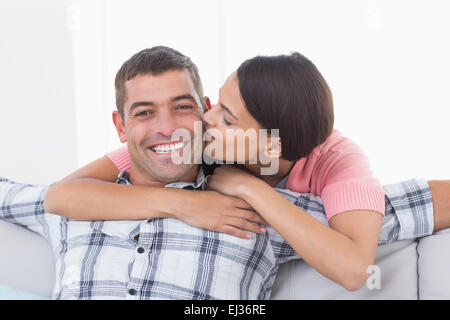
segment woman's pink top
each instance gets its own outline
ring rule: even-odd
[[[379,182],[373,175],[369,165],[369,160],[358,146],[349,139],[343,136],[338,130],[334,129],[332,133],[324,143],[313,149],[309,155],[296,162],[291,170],[287,181],[286,188],[292,191],[300,193],[310,193],[320,196],[324,205],[326,214],[328,220],[335,215],[346,211],[359,210],[374,211],[384,215],[385,211],[385,193]],[[107,154],[119,170],[130,170],[130,161],[127,147],[125,146]]]

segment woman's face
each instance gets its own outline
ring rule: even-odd
[[[205,127],[206,131],[205,136],[207,140],[212,139],[206,142],[204,153],[208,157],[225,162],[244,163],[256,163],[259,150],[262,146],[258,146],[258,142],[262,127],[248,112],[240,93],[238,80],[236,72],[229,76],[219,92],[219,102],[204,114]]]

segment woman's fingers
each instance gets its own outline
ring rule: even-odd
[[[208,191],[201,195],[205,196],[202,201],[200,211],[207,213],[200,219],[199,218],[197,209],[195,215],[190,215],[192,221],[190,224],[214,231],[221,232],[236,236],[244,239],[248,239],[255,235],[253,233],[263,234],[267,231],[263,226],[268,224],[247,202],[241,199],[220,194],[220,193]]]
[[[235,212],[234,210],[235,215],[233,216],[244,219],[251,222],[262,224],[268,226],[270,226],[269,225],[266,220],[255,211],[251,210],[242,209],[236,208]]]
[[[248,209],[252,210],[253,208],[245,201],[241,199],[237,198],[233,198],[233,205],[238,208],[244,209]]]
[[[230,225],[224,225],[219,228],[218,232],[224,233],[244,239],[250,239],[254,236],[252,234]]]
[[[256,223],[260,223],[269,226],[269,225],[265,219],[263,218],[255,211],[253,209],[247,202],[241,199],[237,198],[233,199],[233,204],[238,210],[236,212],[237,212],[237,217],[241,217],[245,219]],[[243,209],[244,210],[240,210],[238,209]]]
[[[266,231],[266,229],[260,226],[245,219],[235,217],[231,217],[226,220],[226,224],[238,228],[242,230],[247,231],[254,233],[264,234]]]

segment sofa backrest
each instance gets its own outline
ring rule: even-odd
[[[359,290],[352,292],[346,290],[341,286],[325,277],[302,260],[289,262],[288,264],[282,265],[272,292],[272,299],[294,299],[298,300],[309,299],[330,299],[334,300],[347,299],[353,299],[357,300],[366,299],[402,299],[413,300],[418,299],[418,291],[417,254],[416,248],[417,242],[413,240],[403,240],[387,245],[378,246],[374,267],[369,270],[369,278],[365,285]]]

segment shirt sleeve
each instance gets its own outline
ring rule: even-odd
[[[359,147],[350,140],[346,140],[339,150],[328,150],[318,172],[318,179],[322,189],[320,195],[324,204],[327,220],[329,220],[337,214],[348,211],[359,210],[365,210],[378,212],[384,216],[385,212],[385,193],[379,181],[374,177],[370,167],[368,159]]]
[[[59,223],[60,216],[45,212],[44,203],[46,193],[52,185],[36,185],[20,183],[8,180],[0,177],[0,219],[9,222],[16,224],[38,233],[48,239],[50,238],[50,230],[54,223]]]
[[[114,164],[118,169],[120,171],[129,171],[130,169],[130,159],[128,151],[127,145],[124,146],[105,155],[114,163]]]

